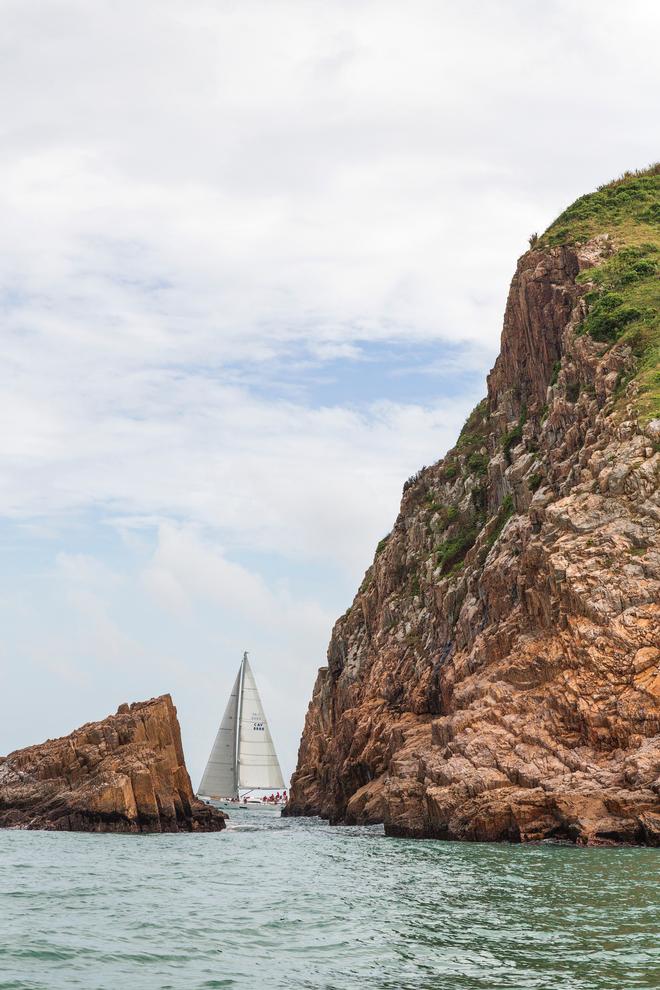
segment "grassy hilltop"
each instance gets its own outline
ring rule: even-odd
[[[621,383],[621,392],[633,380],[637,386],[636,403],[642,423],[660,416],[660,204],[660,162],[644,170],[627,173],[590,194],[580,197],[560,215],[540,238],[530,238],[533,245],[540,247],[579,243],[598,235],[606,235],[611,242],[611,256],[597,268],[582,273],[579,279],[592,287],[587,296],[588,310],[582,329],[596,340],[609,344],[620,342],[629,344],[637,361],[634,373]]]

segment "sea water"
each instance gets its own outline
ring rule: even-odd
[[[5,990],[200,990],[204,988],[290,988],[404,990],[638,990],[660,986],[658,934],[660,851],[646,848],[585,849],[550,845],[518,846],[387,839],[379,828],[332,828],[319,820],[282,820],[276,811],[235,809],[226,832],[211,834],[134,836],[0,831],[0,989]]]

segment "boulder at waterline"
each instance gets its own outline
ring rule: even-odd
[[[16,751],[0,759],[0,827],[101,832],[147,832],[216,831],[225,828],[225,814],[195,799],[185,762],[177,713],[169,694],[148,701],[121,705],[116,714],[94,723],[87,724],[64,737]]]

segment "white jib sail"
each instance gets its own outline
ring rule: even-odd
[[[250,789],[283,789],[285,785],[253,674],[246,656],[243,662],[243,674],[238,751],[238,787]]]
[[[241,670],[239,670],[227,706],[198,789],[199,794],[213,798],[234,797],[238,796],[238,784],[236,766],[237,721],[241,678]]]

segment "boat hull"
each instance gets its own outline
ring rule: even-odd
[[[257,800],[241,800],[233,801],[230,799],[209,797],[197,795],[198,799],[210,805],[230,810],[239,808],[245,810],[254,810],[258,809],[275,810],[281,811],[285,807],[285,802],[264,802]]]

